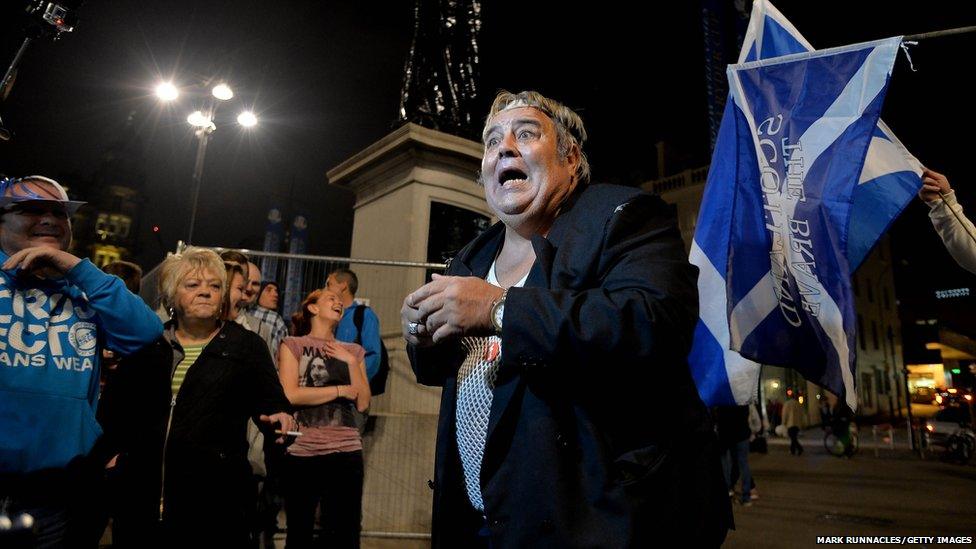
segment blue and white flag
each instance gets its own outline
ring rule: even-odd
[[[726,277],[732,221],[732,211],[739,153],[736,137],[742,120],[737,118],[733,100],[729,100],[726,105],[709,172],[689,260],[699,268],[700,319],[696,328],[689,364],[700,395],[707,405],[743,404],[757,400],[760,364],[744,358],[730,347]],[[853,271],[890,224],[904,208],[921,186],[921,166],[880,120],[872,138],[858,185],[854,192],[847,244],[848,264]],[[775,7],[765,0],[755,0],[739,58],[740,63],[811,51],[813,47]]]
[[[794,368],[806,377],[844,398],[852,409],[857,407],[854,379],[856,325],[847,248],[853,198],[878,120],[901,38],[892,39],[729,66],[730,95],[735,102],[738,160],[727,271],[728,307],[731,348],[751,361]]]
[[[891,224],[911,201],[921,187],[922,165],[903,145],[883,121],[879,120],[870,144],[862,172],[854,192],[849,237],[845,254],[854,272]],[[751,15],[738,62],[742,63],[815,50],[812,46],[786,18],[767,0],[756,0],[753,4]]]

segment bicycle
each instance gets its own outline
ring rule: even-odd
[[[824,446],[828,453],[837,457],[847,456],[851,457],[858,451],[858,440],[856,424],[852,422],[836,422],[832,425],[827,427],[827,431],[824,437]],[[838,433],[843,433],[845,428],[847,432],[847,437],[838,436]]]

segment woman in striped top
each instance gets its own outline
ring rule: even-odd
[[[99,405],[99,418],[106,431],[102,443],[111,454],[119,454],[117,465],[122,493],[112,537],[118,547],[193,546],[243,547],[249,544],[248,512],[253,498],[250,467],[246,458],[246,423],[252,417],[268,429],[295,430],[289,404],[277,378],[266,344],[255,334],[226,319],[225,312],[236,305],[226,290],[242,277],[239,267],[228,279],[225,265],[213,251],[191,247],[181,254],[168,257],[161,266],[160,289],[171,318],[159,340],[122,360]]]
[[[303,436],[288,448],[283,473],[288,547],[310,547],[316,504],[321,505],[320,520],[322,531],[321,547],[359,548],[363,478],[362,440],[360,434],[370,396],[364,361],[365,352],[359,344],[336,341],[334,332],[343,315],[342,301],[335,293],[322,289],[313,292],[304,300],[300,311],[293,316],[294,337],[286,337],[279,350],[279,378],[287,396],[296,409],[296,417]]]

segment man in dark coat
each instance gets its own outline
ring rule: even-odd
[[[433,539],[434,547],[646,547],[674,538],[692,546],[718,546],[731,524],[731,514],[708,414],[694,387],[686,361],[697,316],[696,271],[685,258],[672,209],[656,197],[628,188],[609,185],[588,186],[589,168],[581,148],[586,136],[581,120],[572,110],[535,92],[501,93],[494,102],[483,135],[485,148],[481,179],[488,204],[500,221],[460,251],[446,272],[406,297],[401,313],[410,359],[419,383],[443,387],[437,446],[434,494]]]

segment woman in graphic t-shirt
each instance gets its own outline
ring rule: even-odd
[[[316,503],[321,505],[320,520],[324,547],[359,547],[363,477],[362,443],[360,430],[370,398],[362,347],[356,344],[336,341],[334,333],[343,313],[342,302],[336,294],[325,290],[316,290],[306,297],[299,312],[293,316],[293,337],[285,338],[279,350],[279,378],[288,398],[297,410],[295,416],[302,434],[288,449],[283,473],[285,506],[287,518],[287,546],[304,547],[311,545]]]

